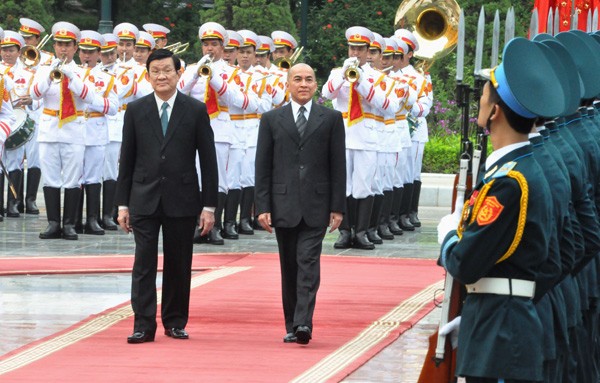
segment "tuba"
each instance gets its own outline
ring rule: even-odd
[[[455,0],[404,0],[400,5],[397,11],[394,24],[396,30],[402,28],[412,31],[419,44],[419,51],[414,53],[414,57],[425,62],[425,66],[431,65],[434,60],[443,57],[452,51],[456,45],[458,40],[458,24],[460,12],[460,7]]]

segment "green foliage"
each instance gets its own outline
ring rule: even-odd
[[[294,36],[297,36],[296,27],[291,15],[290,2],[283,0],[215,0],[214,4],[214,8],[200,11],[200,24],[205,22],[212,21],[219,23],[227,29],[235,30],[248,29],[260,35],[270,35],[273,30],[283,30],[288,32]]]
[[[19,19],[25,15],[29,18],[36,20],[45,27],[48,32],[54,21],[53,13],[51,12],[54,1],[52,0],[45,1],[41,0],[29,0],[25,1],[17,0],[5,0],[0,3],[1,27],[5,30],[12,30],[17,31],[20,26]]]
[[[450,174],[455,173],[458,169],[458,155],[460,148],[460,144],[459,140],[456,136],[448,135],[431,135],[425,146],[422,172],[427,173],[445,173]]]

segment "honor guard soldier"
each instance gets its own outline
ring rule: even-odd
[[[4,152],[4,145],[11,133],[11,127],[15,121],[9,92],[12,88],[12,80],[2,72],[0,72],[0,152]],[[0,178],[0,222],[3,222],[4,210],[3,192],[4,186],[4,178],[3,174]],[[0,42],[4,37],[4,32],[2,28],[0,28]]]
[[[33,47],[37,47],[42,41],[41,33],[45,32],[45,28],[42,25],[35,21],[27,18],[20,18],[20,28],[18,32],[23,38],[25,42],[25,45],[29,45]],[[52,53],[42,50],[43,46],[40,46],[38,50],[40,57],[39,61],[39,65],[50,65],[55,56]]]
[[[158,24],[148,23],[143,25],[144,30],[152,36],[155,40],[155,49],[159,49],[163,48],[168,45],[168,41],[167,34],[170,33],[170,29]]]
[[[374,195],[373,207],[367,235],[367,239],[374,244],[382,244],[384,238],[379,235],[379,227],[384,205],[384,192],[388,192],[389,197],[392,197],[395,154],[391,146],[391,141],[394,130],[395,120],[395,115],[400,109],[400,103],[396,96],[395,90],[396,82],[383,71],[382,56],[386,43],[382,36],[377,33],[373,32],[373,37],[367,55],[367,64],[380,73],[374,84],[375,87],[379,86],[390,100],[390,105],[384,112],[378,109],[372,110],[378,135],[377,156],[377,169],[372,184],[372,191]],[[393,235],[389,230],[381,234],[388,240],[393,239]],[[391,209],[392,199],[388,197],[387,206]]]
[[[26,119],[28,116],[25,107],[22,103],[27,101],[20,98],[25,95],[27,100],[32,101],[27,95],[29,89],[25,86],[26,81],[29,81],[27,85],[31,84],[32,73],[23,73],[23,70],[18,59],[21,47],[23,47],[25,43],[21,35],[13,31],[4,31],[4,36],[0,42],[1,55],[2,57],[3,74],[11,78],[13,85],[10,91],[10,98],[13,105],[13,109],[18,108],[19,110],[12,111],[19,117],[18,122],[19,126],[15,126],[15,131],[23,129],[23,132],[32,127]],[[17,143],[12,141],[12,136],[4,148],[3,159],[10,182],[12,182],[17,193],[17,199],[8,187],[7,196],[6,217],[19,217],[20,215],[18,208],[18,197],[21,193],[23,173],[23,163],[24,151],[23,142]]]
[[[227,30],[227,35],[229,39],[227,44],[224,48],[223,56],[223,60],[230,65],[235,67],[237,64],[237,55],[240,47],[242,43],[243,39],[236,31],[231,30]]]
[[[195,242],[205,241],[212,244],[221,245],[225,243],[220,233],[223,224],[219,220],[223,210],[228,190],[227,185],[227,169],[231,146],[234,142],[235,128],[231,121],[229,114],[229,108],[236,107],[242,110],[257,110],[257,100],[241,92],[237,82],[239,69],[231,66],[222,59],[224,48],[228,42],[228,37],[225,29],[219,23],[209,22],[202,25],[199,29],[199,37],[202,43],[203,56],[197,64],[188,66],[181,78],[178,87],[181,92],[202,101],[206,104],[214,134],[219,176],[219,189],[218,204],[215,214],[215,224],[207,238],[200,238],[196,235]]]
[[[137,65],[134,65],[134,72],[135,90],[133,94],[133,98],[129,100],[129,102],[135,99],[140,98],[153,92],[153,90],[148,78],[146,62],[148,57],[155,47],[155,42],[153,37],[148,33],[140,30],[138,39],[136,41],[134,51],[134,59]]]
[[[40,158],[44,180],[44,196],[47,210],[48,228],[39,234],[41,239],[62,238],[72,240],[79,239],[75,229],[75,224],[81,189],[80,181],[82,176],[86,133],[85,110],[92,105],[98,105],[97,95],[79,76],[77,66],[73,60],[81,33],[75,25],[67,22],[57,22],[52,29],[56,58],[50,66],[43,66],[38,69],[31,88],[31,95],[34,100],[43,100],[44,108],[39,127]],[[61,218],[60,200],[61,188],[65,189],[62,229],[60,224]]]
[[[102,216],[101,225],[105,230],[114,231],[119,229],[113,218],[116,213],[116,208],[114,204],[114,196],[118,171],[118,161],[121,144],[122,132],[122,121],[119,117],[120,113],[118,112],[114,115],[106,115],[108,127],[108,137],[109,141],[105,148],[102,190]],[[123,87],[117,77],[117,53],[118,39],[113,33],[107,33],[102,35],[104,43],[101,49],[101,53],[102,71],[106,72],[115,77],[114,87],[117,93],[119,109],[121,109],[122,104],[121,99]]]
[[[428,133],[426,117],[428,115],[433,103],[433,96],[431,82],[429,75],[421,73],[414,68],[410,62],[413,55],[419,48],[418,42],[414,35],[409,31],[405,29],[400,29],[395,32],[395,36],[405,42],[408,46],[408,51],[405,55],[407,65],[402,68],[403,73],[408,75],[414,77],[414,82],[417,88],[417,100],[414,104],[411,111],[411,116],[416,119],[416,125],[412,134],[412,150],[409,163],[412,171],[412,178],[409,183],[405,184],[401,209],[400,226],[403,230],[414,231],[414,227],[420,227],[420,222],[417,217],[418,203],[420,197],[421,183],[421,173],[423,157],[423,152],[425,144],[428,140]]]
[[[273,102],[267,75],[256,70],[256,49],[260,44],[260,40],[254,32],[247,30],[241,30],[237,32],[243,37],[243,44],[238,51],[238,62],[242,73],[248,76],[245,82],[240,80],[240,86],[248,96],[257,99],[257,110],[253,112],[247,109],[243,113],[243,122],[235,121],[233,109],[229,111],[234,124],[243,127],[244,134],[243,143],[243,156],[240,162],[239,183],[234,178],[230,178],[230,189],[225,210],[225,226],[223,235],[227,234],[228,225],[234,224],[232,232],[238,234],[238,227],[235,222],[238,205],[240,206],[240,228],[243,234],[253,234],[250,218],[254,199],[255,171],[255,161],[259,122],[260,115],[272,109]],[[231,191],[238,187],[238,197],[230,202]]]
[[[135,66],[135,60],[133,59],[136,41],[139,39],[139,30],[135,25],[125,22],[126,23],[121,23],[114,27],[113,34],[119,38],[117,50],[119,64],[131,67]]]
[[[323,97],[333,100],[334,108],[343,113],[346,130],[346,150],[348,219],[344,219],[340,228],[340,235],[333,247],[338,248],[347,248],[351,246],[362,249],[374,249],[374,245],[367,238],[366,233],[369,225],[373,202],[372,184],[377,165],[377,130],[373,112],[377,109],[383,113],[390,106],[390,102],[381,86],[374,86],[381,74],[366,64],[366,58],[370,44],[374,37],[371,31],[363,27],[352,27],[346,30],[349,57],[344,63],[343,67],[333,69],[322,90]],[[355,234],[353,239],[351,233],[351,223],[355,223]]]
[[[79,57],[82,65],[78,69],[78,74],[90,91],[96,94],[94,102],[85,106],[84,114],[86,127],[84,161],[82,181],[85,190],[86,210],[86,221],[84,227],[82,223],[83,193],[80,200],[76,225],[76,232],[95,235],[104,235],[104,231],[100,225],[100,202],[105,160],[105,148],[109,141],[107,115],[113,116],[117,114],[119,105],[117,94],[115,90],[115,79],[113,75],[102,70],[98,63],[101,56],[101,48],[104,44],[103,37],[97,32],[85,29],[81,34],[79,45]]]
[[[272,54],[273,63],[282,71],[282,80],[286,81],[282,84],[285,89],[284,102],[280,106],[289,103],[289,93],[287,87],[287,69],[294,64],[290,62],[290,58],[295,52],[298,46],[296,39],[290,34],[284,31],[275,31],[271,33],[275,49]]]
[[[401,69],[409,64],[409,58],[405,55],[409,49],[407,44],[403,41],[395,37],[389,37],[395,43],[396,49],[392,61],[392,68],[389,75],[395,79],[401,88],[395,90],[400,98],[405,91],[407,93],[405,105],[396,115],[396,124],[397,128],[396,132],[399,138],[399,145],[397,155],[397,161],[395,165],[394,186],[393,193],[392,212],[390,219],[389,228],[392,234],[397,235],[402,235],[403,231],[400,225],[400,213],[402,206],[404,191],[404,185],[412,182],[413,178],[412,166],[409,165],[412,159],[411,155],[412,143],[409,122],[409,116],[413,105],[417,99],[417,90],[412,77],[403,73]]]
[[[270,90],[273,106],[275,108],[282,106],[285,101],[286,90],[287,74],[277,66],[272,64],[270,59],[271,55],[275,50],[275,46],[273,40],[268,36],[259,35],[260,46],[257,48],[256,55],[257,63],[255,67],[256,71],[263,73],[267,76],[267,81],[270,86]]]
[[[453,321],[453,325],[459,322],[456,375],[466,377],[466,383],[495,381],[520,382],[543,381],[543,327],[533,302],[540,270],[547,261],[549,252],[549,241],[555,225],[550,190],[542,169],[533,156],[528,134],[536,118],[559,115],[566,107],[565,93],[557,73],[536,44],[523,38],[515,38],[508,43],[503,52],[503,62],[491,71],[490,80],[485,84],[480,101],[478,125],[488,128],[494,152],[486,159],[484,177],[468,197],[462,209],[457,205],[455,212],[443,218],[438,226],[438,239],[442,245],[439,263],[458,281],[466,286],[467,294],[463,304],[460,321]]]

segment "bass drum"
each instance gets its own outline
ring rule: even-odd
[[[16,121],[13,126],[15,127],[8,138],[5,143],[5,150],[13,150],[18,148],[22,146],[30,140],[33,136],[35,129],[35,123],[28,115],[23,109],[14,109],[14,114]]]

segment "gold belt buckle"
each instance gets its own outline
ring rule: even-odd
[[[84,110],[84,117],[86,120],[90,118],[90,113],[87,109],[85,112]]]

